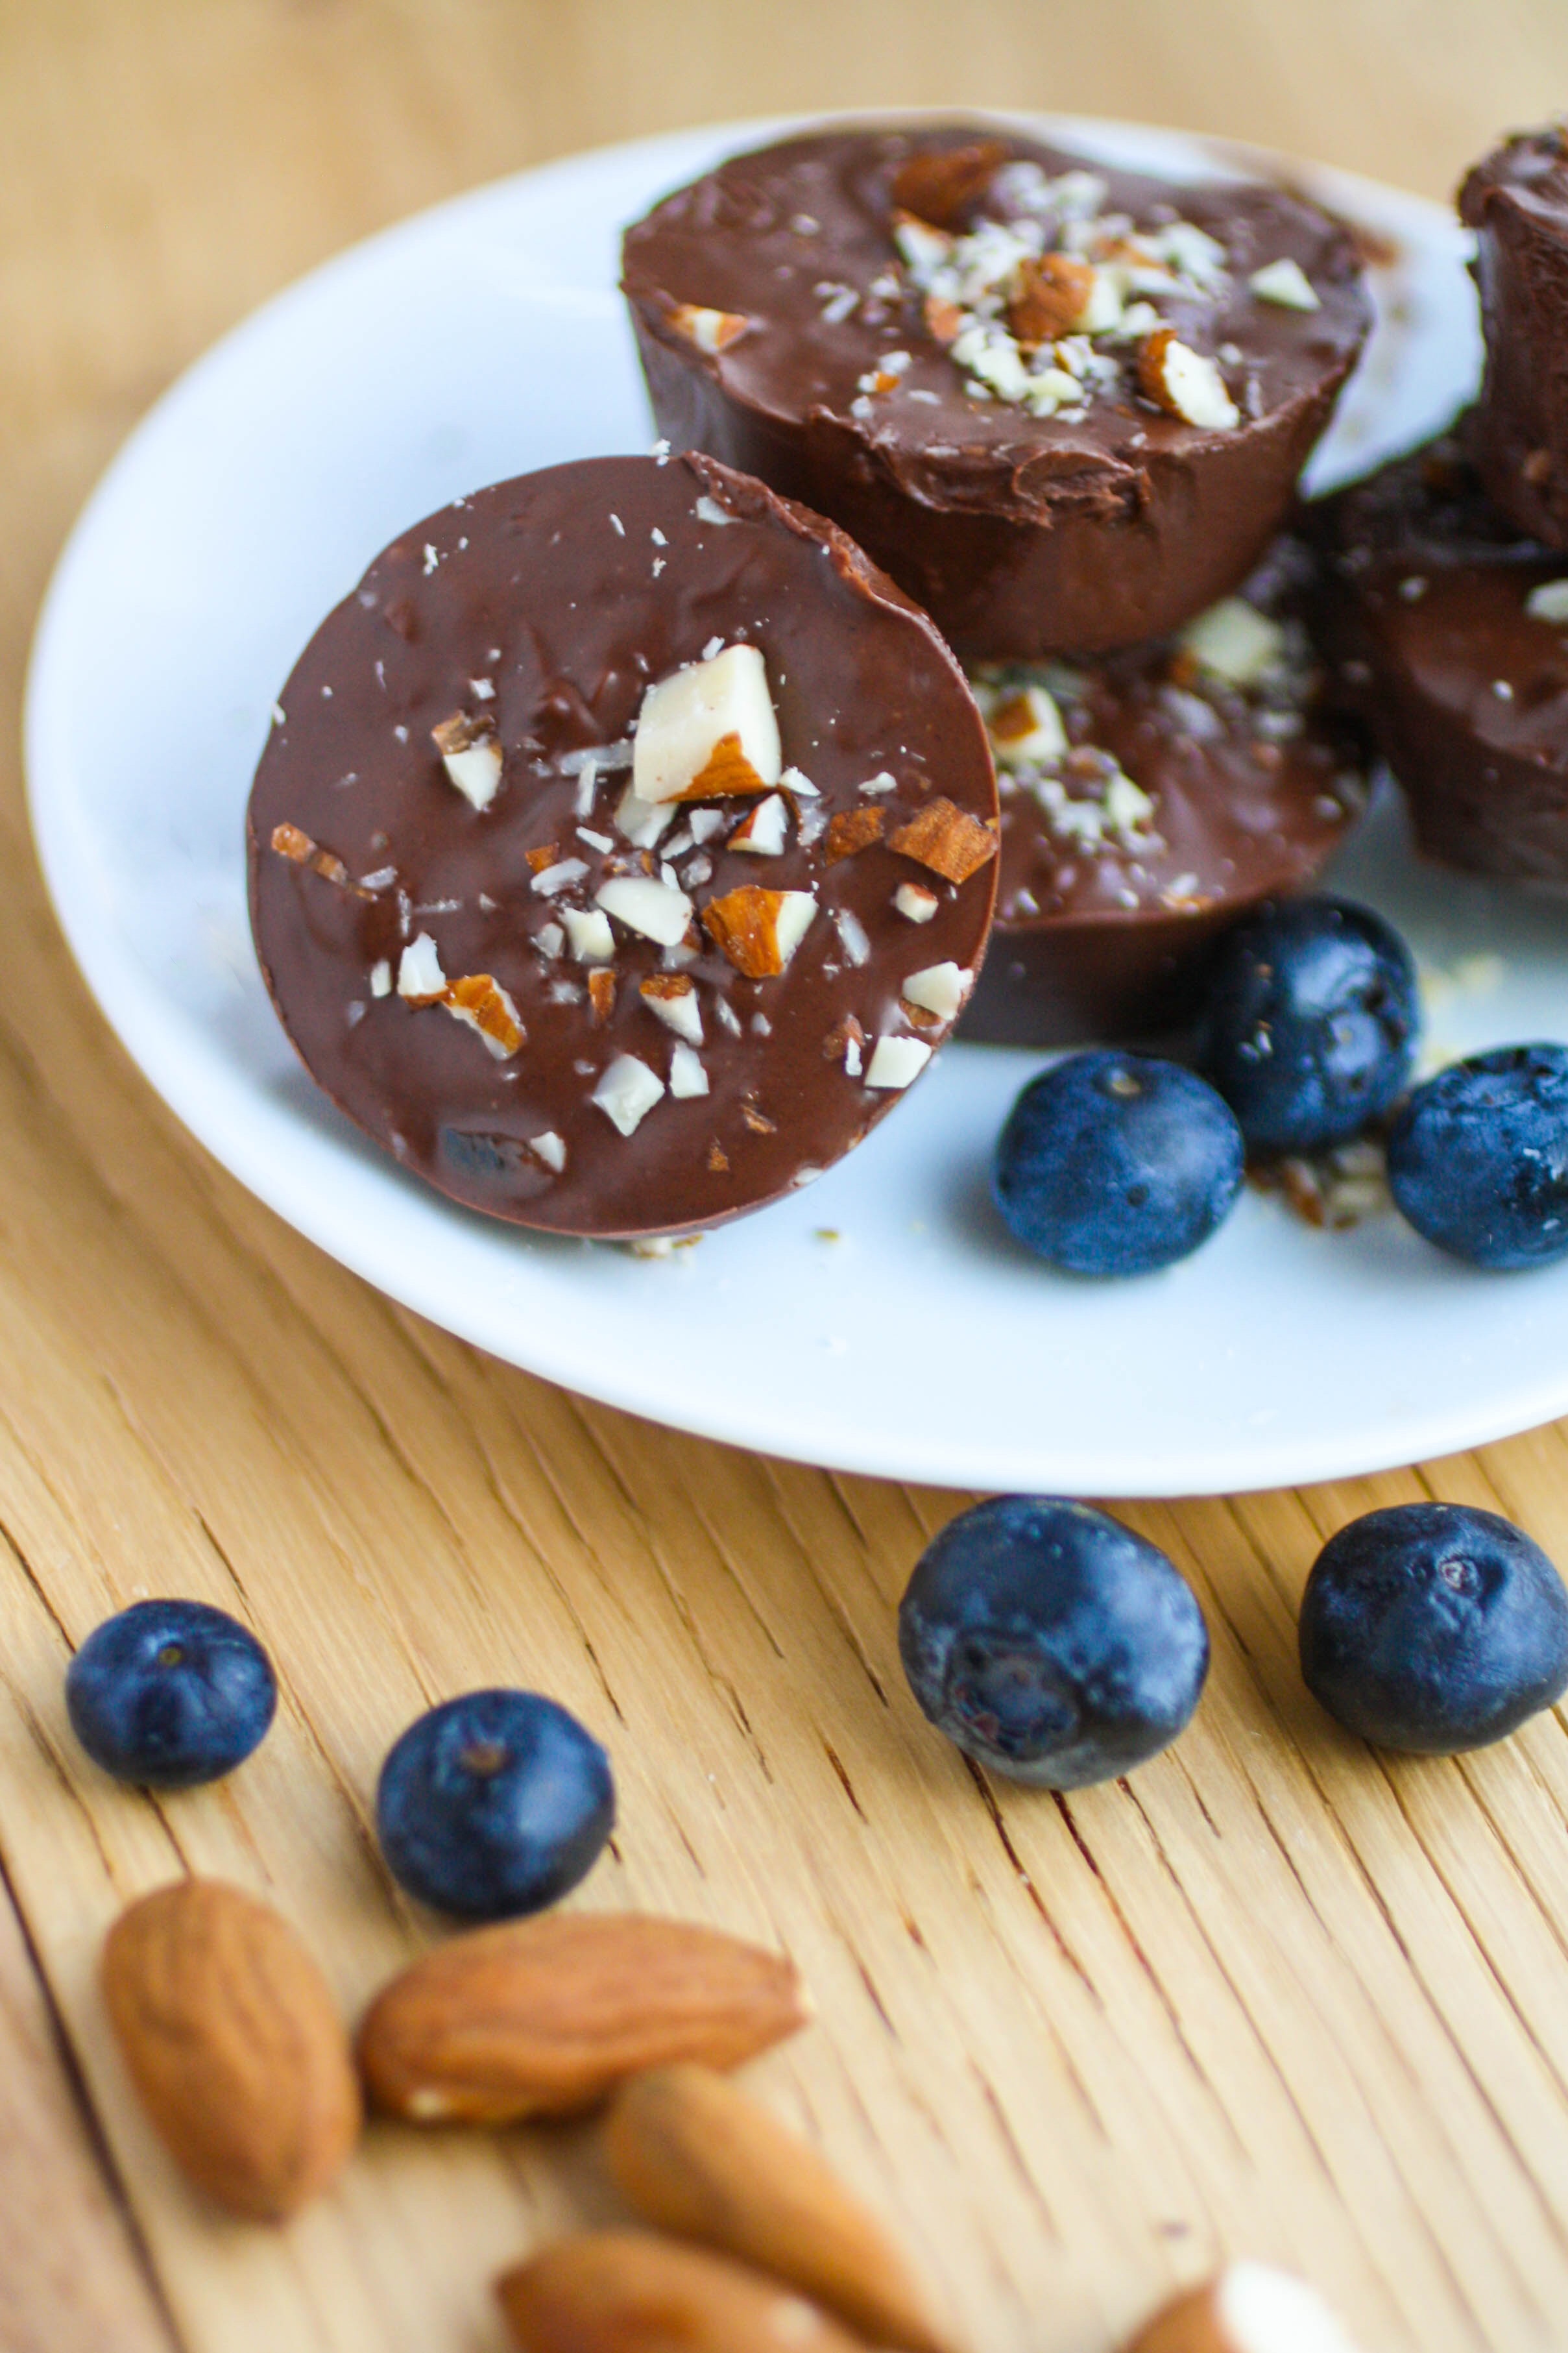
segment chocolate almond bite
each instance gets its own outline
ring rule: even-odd
[[[1486,490],[1520,531],[1557,548],[1568,547],[1568,131],[1560,124],[1511,138],[1470,171],[1458,194],[1460,215],[1477,235],[1477,270],[1488,359],[1481,399],[1471,418],[1470,443]]]
[[[1151,1035],[1181,1024],[1196,1011],[1215,936],[1260,900],[1308,885],[1365,801],[1366,743],[1359,724],[1325,708],[1325,675],[1301,617],[1317,568],[1305,544],[1283,537],[1238,596],[1222,600],[1173,638],[1088,664],[1005,665],[975,671],[974,685],[992,733],[1002,794],[1002,871],[991,953],[964,1021],[965,1036],[1042,1046]]]
[[[1367,334],[1372,314],[1352,239],[1322,211],[1279,188],[1239,181],[1186,186],[1102,167],[997,127],[955,124],[822,131],[736,158],[665,200],[626,234],[622,269],[656,417],[676,448],[701,448],[835,518],[924,607],[965,657],[993,659],[1109,650],[1171,631],[1242,582],[1282,523],[1298,476]]]
[[[1317,633],[1333,660],[1335,695],[1368,723],[1411,807],[1419,848],[1429,857],[1463,871],[1560,886],[1568,882],[1568,559],[1520,534],[1487,496],[1463,449],[1462,431],[1398,461],[1311,512],[1331,554]]]
[[[252,791],[248,829],[252,922],[262,967],[281,1020],[316,1081],[377,1143],[454,1199],[525,1226],[605,1239],[700,1230],[805,1185],[862,1138],[931,1059],[967,997],[984,947],[994,897],[998,815],[986,734],[963,675],[928,619],[834,527],[718,464],[695,458],[581,460],[489,488],[426,520],[388,547],[317,632],[288,681]],[[913,889],[927,920],[913,923],[899,900]]]

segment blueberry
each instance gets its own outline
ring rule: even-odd
[[[1380,1747],[1443,1754],[1479,1746],[1505,1736],[1568,1688],[1568,1593],[1547,1555],[1508,1520],[1484,1511],[1432,1502],[1377,1510],[1351,1523],[1323,1546],[1307,1581],[1300,1619],[1300,1663],[1306,1683],[1324,1707],[1345,1727]]]
[[[1205,1622],[1191,1588],[1163,1552],[1085,1504],[1054,1498],[1003,1497],[973,1506],[951,1522],[921,1556],[900,1609],[900,1651],[913,1694],[928,1717],[960,1747],[1002,1774],[1049,1787],[1067,1789],[1121,1775],[1162,1749],[1188,1722],[1206,1676],[1209,1651]]]
[[[538,1694],[497,1688],[469,1694],[431,1709],[405,1730],[385,1758],[377,1790],[377,1828],[383,1852],[395,1876],[412,1895],[437,1909],[470,1918],[495,1919],[537,1911],[562,1896],[587,1874],[615,1824],[615,1794],[605,1751],[565,1709]]]
[[[1197,1061],[1238,1118],[1249,1149],[1303,1153],[1346,1141],[1394,1105],[1408,1082],[1420,1030],[1416,976],[1409,950],[1390,926],[1370,910],[1321,896],[1269,904],[1228,934],[1217,952],[1205,1006]]]
[[[1568,1048],[1550,1043],[1503,1048],[1450,1066],[1414,1092],[1395,1121],[1388,1144],[1388,1177],[1396,1206],[1419,1233],[1448,1253],[1490,1270],[1513,1270],[1548,1263],[1568,1253]]]
[[[1176,1064],[1134,1054],[1100,1050],[1074,1055],[1038,1076],[1019,1094],[997,1143],[993,1176],[993,1198],[1016,1240],[1060,1268],[1087,1276],[1132,1275],[1161,1268],[1187,1256],[1210,1236],[1232,1208],[1244,1178],[1244,1145],[1236,1120],[1211,1087]]]
[[[275,1713],[278,1688],[268,1657],[252,1634],[223,1611],[197,1601],[165,1599],[139,1602],[94,1629],[72,1661],[66,1676],[66,1701],[73,1731],[93,1761],[120,1779],[151,1787],[181,1788],[211,1781],[232,1770],[260,1745]]]

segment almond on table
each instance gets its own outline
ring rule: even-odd
[[[798,2031],[810,2013],[791,1961],[709,1928],[640,1914],[555,1914],[474,1931],[437,1947],[395,1978],[374,2001],[359,2031],[359,2057],[368,2091],[378,2109],[418,2122],[497,2123],[578,2113],[598,2105],[628,2074],[686,2059],[721,2069],[737,2065]]]
[[[947,2353],[952,2340],[938,2327],[910,2267],[880,2225],[841,2184],[820,2156],[723,2076],[689,2063],[650,2072],[626,2081],[605,2119],[604,2147],[612,2179],[639,2217],[661,2229],[715,2248],[792,2284],[829,2310],[871,2344],[901,2347],[908,2353]]]
[[[728,2259],[648,2234],[606,2232],[579,2234],[557,2242],[502,2277],[496,2289],[512,2342],[521,2353],[854,2353],[860,2341],[791,2288]]]
[[[192,1879],[163,1887],[132,1904],[116,1921],[105,1942],[100,1969],[105,2000],[125,2066],[158,2135],[191,2181],[221,2207],[254,2220],[280,2221],[330,2186],[353,2151],[361,2126],[361,2100],[346,2032],[323,1977],[295,1930],[264,1903],[226,1883]]]

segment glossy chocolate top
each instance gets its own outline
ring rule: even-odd
[[[1142,923],[1170,916],[1193,917],[1299,885],[1318,870],[1365,797],[1365,745],[1359,730],[1322,710],[1323,670],[1307,638],[1300,608],[1315,566],[1300,541],[1281,540],[1240,597],[1215,609],[1184,636],[1090,663],[999,670],[977,681],[983,706],[1005,728],[1009,698],[1030,680],[1051,694],[1068,749],[1041,767],[1001,765],[1002,871],[996,921],[1000,933],[1071,923]]]
[[[1327,502],[1319,521],[1331,538],[1344,606],[1338,627],[1342,681],[1382,734],[1391,720],[1403,743],[1417,747],[1424,729],[1435,761],[1446,765],[1468,743],[1479,772],[1489,754],[1568,773],[1568,561],[1520,534],[1487,499],[1456,438],[1448,437]],[[1557,581],[1563,583],[1557,619],[1529,606]],[[1418,764],[1404,780],[1419,788]]]
[[[1186,459],[1278,417],[1343,375],[1365,335],[1371,316],[1351,237],[1319,209],[1278,188],[1241,183],[1180,185],[1103,167],[987,123],[823,131],[736,158],[658,205],[624,240],[624,286],[649,332],[692,356],[680,306],[695,306],[749,322],[719,348],[698,355],[729,396],[769,420],[840,438],[856,461],[929,506],[1041,522],[1062,506],[1129,515],[1147,495],[1150,467]],[[1122,293],[1151,314],[1142,332],[1082,335],[1068,364],[1085,367],[1086,396],[1048,416],[984,388],[942,339],[952,322],[930,309],[895,238],[900,198],[921,197],[910,164],[979,148],[991,164],[948,221],[960,233],[984,219],[1089,249],[1133,252]],[[1240,416],[1225,432],[1196,426],[1145,398],[1138,366],[1152,327],[1163,325],[1218,368]],[[1199,246],[1193,273],[1173,262],[1151,269],[1138,240],[1160,237],[1179,223],[1216,242],[1218,263]],[[1297,265],[1317,306],[1302,310],[1257,294],[1252,273],[1281,261]],[[1090,214],[1090,228],[1066,224],[1050,208],[1070,176],[1068,204]]]
[[[901,997],[910,975],[947,965],[972,975],[982,954],[994,893],[996,797],[984,729],[963,677],[930,622],[834,528],[710,460],[583,460],[487,489],[417,525],[387,548],[312,638],[289,679],[253,789],[249,818],[252,917],[261,963],[280,1017],[318,1082],[381,1144],[454,1198],[521,1224],[603,1238],[697,1229],[761,1205],[828,1166],[898,1100],[898,1088],[870,1086],[879,1039],[901,1041],[887,1060],[907,1074],[952,1022]],[[734,644],[762,651],[786,765],[770,855],[729,846],[758,797],[677,804],[654,843],[622,830],[631,737],[648,685]],[[745,890],[815,894],[809,926],[782,972],[748,977],[710,911]],[[566,912],[588,918],[611,878],[662,882],[691,903],[685,940],[662,946],[613,914],[610,960],[578,961]],[[433,732],[498,747],[500,786],[482,808],[452,781]],[[620,1056],[651,1072],[658,1094],[626,1134],[594,1097]],[[701,1039],[694,1048],[649,1005],[690,982]],[[919,923],[894,904],[900,884],[918,886]]]

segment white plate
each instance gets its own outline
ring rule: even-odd
[[[249,945],[243,894],[242,811],[275,691],[318,619],[405,523],[477,485],[573,456],[646,448],[650,427],[615,282],[617,230],[655,197],[774,125],[689,132],[582,157],[474,193],[348,252],[266,307],[182,379],[130,440],[86,511],[58,567],[37,632],[26,718],[32,818],[61,923],[106,1016],[154,1085],[213,1154],[285,1219],[389,1294],[504,1358],[631,1410],[749,1446],[845,1468],[957,1485],[1125,1495],[1218,1491],[1340,1475],[1461,1448],[1568,1410],[1568,1269],[1491,1278],[1444,1261],[1392,1217],[1325,1236],[1251,1195],[1210,1247],[1166,1274],[1098,1287],[1056,1276],[1010,1246],[986,1204],[988,1150],[1012,1096],[1038,1057],[955,1047],[869,1142],[810,1191],[661,1261],[526,1235],[452,1207],[372,1149],[303,1077],[268,1008]],[[1373,185],[1291,166],[1294,177],[1392,241],[1400,258],[1378,274],[1383,322],[1312,475],[1321,488],[1436,430],[1474,382],[1479,346],[1461,232],[1437,207]],[[1390,912],[1433,965],[1500,954],[1501,976],[1451,995],[1440,1017],[1447,1049],[1563,1032],[1568,955],[1555,909],[1413,868],[1389,805],[1342,861],[1338,880]],[[1064,122],[1052,132],[1106,158],[1201,175],[1247,155],[1130,125]]]

